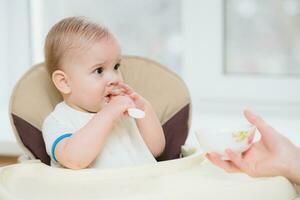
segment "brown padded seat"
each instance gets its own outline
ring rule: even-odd
[[[190,97],[186,86],[180,77],[165,67],[156,62],[145,58],[133,56],[123,56],[120,69],[125,82],[131,86],[136,91],[147,99],[151,103],[154,108],[163,127],[166,140],[166,146],[164,151],[156,160],[161,161],[179,158],[182,144],[184,144],[188,134],[190,119]],[[10,100],[10,112],[11,122],[17,140],[27,157],[31,159],[39,159],[46,164],[50,165],[50,158],[47,154],[41,132],[42,124],[45,118],[54,108],[56,104],[62,101],[62,97],[54,86],[46,69],[44,63],[42,63],[32,67],[19,81],[15,87]]]

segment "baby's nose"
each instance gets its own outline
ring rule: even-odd
[[[116,74],[112,73],[107,77],[107,85],[110,86],[114,86],[118,85],[119,79],[119,78]]]
[[[112,82],[108,82],[107,86],[112,87],[117,86],[118,85],[118,81],[110,81]]]

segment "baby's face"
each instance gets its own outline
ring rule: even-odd
[[[66,73],[69,78],[69,81],[71,92],[68,97],[68,103],[80,110],[88,112],[99,112],[109,98],[105,98],[118,83],[122,81],[122,78],[119,69],[121,57],[121,50],[116,40],[112,38],[103,38],[102,40],[92,45],[90,49],[84,50],[79,53],[75,53],[74,55],[68,56],[68,60],[64,62],[65,70]]]

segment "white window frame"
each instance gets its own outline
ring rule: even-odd
[[[183,76],[190,90],[195,109],[210,110],[240,110],[247,107],[290,113],[300,113],[300,79],[296,77],[284,76],[278,76],[276,77],[259,75],[241,75],[237,74],[233,75],[224,75],[224,5],[225,1],[219,0],[214,0],[210,1],[182,1],[184,48],[183,65],[184,72]]]

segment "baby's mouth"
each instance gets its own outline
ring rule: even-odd
[[[110,90],[106,96],[104,96],[104,99],[105,103],[109,103],[109,102],[113,96],[117,96],[121,94],[122,94],[123,90],[122,92],[122,89],[118,88],[114,88]]]
[[[111,98],[112,94],[109,94],[105,96],[104,99],[105,103],[109,103],[109,102]]]

